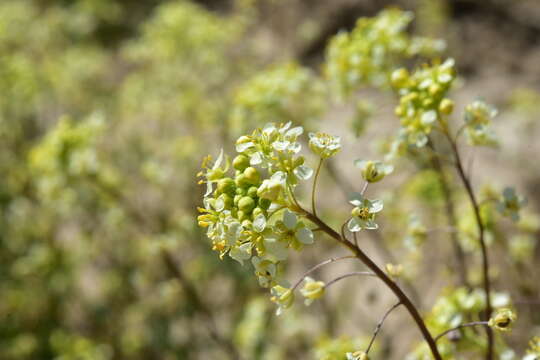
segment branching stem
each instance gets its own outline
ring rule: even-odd
[[[447,330],[440,334],[436,336],[434,340],[437,342],[438,340],[446,335],[451,332],[452,332],[461,328],[478,326],[482,325],[487,326],[489,322],[485,321],[476,321],[478,322],[474,322],[463,324],[461,324],[453,328]]]
[[[391,312],[401,305],[401,301],[400,301],[394,305],[389,309],[386,312],[381,319],[377,325],[375,329],[372,337],[368,346],[366,350],[366,355],[368,355],[371,348],[378,334],[381,329],[384,322]]]

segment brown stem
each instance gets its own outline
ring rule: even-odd
[[[457,330],[461,328],[477,326],[482,325],[487,326],[488,322],[484,321],[476,321],[478,322],[474,322],[463,324],[461,324],[453,328],[447,330],[440,334],[436,336],[434,340],[437,341],[442,337],[451,332]]]
[[[304,279],[306,277],[313,272],[322,267],[328,264],[338,261],[346,259],[354,258],[354,256],[341,256],[343,257],[331,258],[326,260],[314,266],[305,272],[293,286],[291,289],[292,289],[293,293],[295,290],[301,283]]]
[[[481,248],[482,258],[483,286],[486,299],[486,308],[484,314],[484,319],[486,322],[490,318],[492,311],[491,298],[490,300],[491,286],[489,276],[489,261],[487,247],[485,241],[485,227],[481,217],[480,208],[472,187],[471,183],[464,170],[463,165],[457,145],[450,135],[448,131],[442,132],[445,134],[452,148],[452,150],[456,159],[456,168],[460,178],[465,188],[473,209],[479,233],[479,240]],[[493,332],[490,327],[486,327],[486,331],[488,343],[486,354],[486,360],[493,360],[493,349],[494,345]]]
[[[439,175],[440,183],[444,198],[445,206],[445,211],[448,223],[451,228],[457,228],[457,220],[455,214],[455,208],[449,183],[442,164],[436,154],[429,157],[433,168]],[[456,231],[451,231],[449,236],[452,244],[455,258],[457,262],[455,269],[456,273],[458,274],[460,283],[470,289],[470,285],[468,282],[468,268],[464,252],[461,246]],[[428,146],[436,153],[434,146],[431,142],[428,142]]]
[[[336,278],[325,284],[325,288],[327,288],[333,284],[346,278],[354,276],[376,276],[374,273],[365,271],[359,272],[358,271],[356,272],[347,273]]]
[[[319,218],[311,213],[301,208],[299,209],[306,217],[306,218],[315,224],[320,228],[328,235],[349,249],[354,255],[380,278],[390,289],[394,293],[407,309],[409,313],[419,328],[433,355],[436,360],[443,360],[438,350],[434,340],[415,306],[407,296],[395,282],[381,269],[357,246],[343,237]]]

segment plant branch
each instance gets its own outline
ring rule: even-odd
[[[435,360],[443,360],[439,352],[432,336],[426,326],[416,307],[396,283],[363,252],[360,248],[343,237],[322,220],[313,214],[301,208],[300,209],[308,219],[324,231],[328,235],[347,248],[378,277],[385,283],[390,290],[394,293],[407,309],[409,313],[417,325],[429,347]]]
[[[349,255],[348,256],[344,256],[335,258],[331,258],[320,263],[314,266],[305,272],[293,286],[292,288],[292,292],[294,292],[296,288],[300,285],[304,278],[313,272],[324,266],[334,262],[342,260],[347,259],[355,258],[355,256]]]
[[[449,329],[438,335],[434,338],[435,342],[436,342],[441,338],[449,333],[459,329],[461,328],[470,327],[476,326],[483,325],[487,327],[488,323],[487,321],[478,321],[469,323],[463,324],[461,324],[453,328]]]
[[[489,275],[489,260],[487,248],[485,240],[485,227],[481,218],[480,207],[473,190],[471,183],[464,170],[460,154],[456,143],[452,138],[448,131],[444,132],[450,144],[456,160],[456,168],[460,178],[465,188],[473,209],[479,233],[479,240],[481,248],[482,259],[483,286],[486,299],[486,308],[484,314],[484,320],[487,321],[491,315],[492,309],[490,294],[491,292],[491,285]],[[494,345],[493,332],[490,327],[486,327],[487,338],[488,342],[486,354],[486,360],[493,360],[493,349]]]
[[[384,322],[391,312],[402,304],[400,300],[399,302],[394,305],[389,309],[386,312],[381,319],[377,325],[375,329],[372,337],[368,346],[366,350],[366,355],[368,355],[371,348],[378,334],[381,329]]]
[[[336,278],[325,284],[325,288],[327,288],[333,284],[339,281],[349,277],[356,276],[377,276],[375,273],[363,271],[361,272],[355,272],[347,273]]]

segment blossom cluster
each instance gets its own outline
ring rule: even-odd
[[[451,114],[453,110],[453,102],[446,97],[456,77],[453,59],[449,59],[442,63],[435,63],[430,66],[427,65],[410,74],[406,69],[402,68],[394,71],[391,78],[392,84],[400,96],[399,104],[394,111],[400,119],[401,125],[399,140],[404,143],[422,147],[428,143],[428,136],[436,123],[442,120],[442,116]]]
[[[206,183],[207,190],[204,196],[204,208],[198,208],[202,214],[198,217],[199,226],[207,228],[207,236],[213,241],[213,249],[219,252],[222,259],[226,254],[241,263],[250,260],[261,287],[272,287],[272,300],[278,304],[280,311],[291,306],[294,299],[293,291],[280,276],[281,263],[287,259],[289,249],[299,250],[314,242],[314,236],[303,215],[295,199],[294,190],[300,180],[307,180],[313,175],[313,170],[304,164],[305,160],[299,153],[301,149],[299,138],[303,133],[303,127],[291,127],[291,123],[277,125],[270,123],[248,135],[240,136],[236,142],[236,150],[238,154],[231,162],[222,151],[214,163],[210,157],[205,158],[202,165],[203,169],[198,175],[202,178],[201,183]],[[317,156],[324,159],[337,153],[341,147],[339,138],[322,133],[310,134],[310,147]],[[324,283],[307,278],[302,293],[306,298],[308,303],[324,294]]]
[[[395,65],[396,59],[405,58],[417,55],[431,56],[438,53],[444,49],[445,45],[443,41],[420,37],[410,37],[405,30],[413,18],[412,13],[393,8],[381,12],[378,16],[371,18],[362,18],[358,20],[355,27],[350,33],[344,32],[340,33],[331,40],[326,52],[326,66],[325,70],[327,78],[340,94],[347,95],[360,85],[368,85],[382,86],[388,83],[388,73]]]

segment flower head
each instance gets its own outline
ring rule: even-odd
[[[355,160],[355,166],[361,169],[361,173],[364,180],[371,183],[377,182],[381,180],[387,175],[393,172],[393,166],[385,164],[381,161]]]
[[[501,331],[509,331],[513,323],[518,318],[513,311],[507,308],[503,308],[496,311],[495,315],[490,318],[488,324],[492,328]]]
[[[296,249],[300,249],[304,245],[308,245],[314,243],[314,237],[313,233],[302,220],[299,220],[296,214],[286,209],[283,213],[283,218],[276,223],[276,233],[278,234],[280,241]]]
[[[502,197],[498,203],[497,208],[502,215],[510,217],[513,221],[517,221],[520,219],[519,212],[522,207],[526,205],[527,202],[525,198],[516,194],[515,189],[508,187],[503,190]]]
[[[322,132],[316,133],[309,133],[309,146],[312,151],[316,154],[323,159],[329,158],[339,152],[341,148],[340,137],[330,135]]]
[[[304,285],[300,291],[305,298],[306,298],[305,303],[306,305],[310,305],[313,301],[323,296],[325,291],[325,283],[321,281],[316,281],[310,277],[306,277]]]
[[[278,308],[275,314],[279,315],[286,309],[291,307],[294,301],[294,294],[291,289],[280,285],[275,285],[277,286],[272,287],[271,292],[272,296],[271,301],[277,304]]]
[[[352,217],[348,223],[348,229],[352,232],[357,232],[363,229],[377,229],[378,227],[374,220],[377,213],[383,209],[383,204],[382,200],[370,200],[364,197],[359,193],[354,193],[351,198],[350,203],[355,206],[351,212]]]

